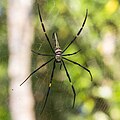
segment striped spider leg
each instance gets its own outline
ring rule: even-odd
[[[54,69],[55,71],[56,64],[60,64],[63,65],[65,71],[72,88],[73,94],[74,94],[73,105],[72,107],[74,107],[75,103],[76,95],[75,89],[71,81],[71,79],[66,66],[64,60],[72,63],[82,68],[88,72],[91,78],[91,82],[93,78],[91,73],[90,70],[78,63],[74,61],[70,60],[66,58],[65,57],[65,56],[69,56],[77,54],[80,50],[77,51],[69,54],[64,54],[64,53],[68,48],[76,39],[80,34],[85,24],[87,18],[88,12],[88,10],[86,10],[86,14],[81,28],[80,28],[78,32],[71,42],[68,44],[66,48],[62,51],[59,44],[58,39],[57,33],[53,33],[53,38],[55,43],[55,47],[54,50],[50,42],[48,35],[47,35],[45,27],[43,23],[42,17],[40,11],[39,4],[37,4],[40,21],[42,28],[43,31],[48,42],[53,53],[54,54],[44,54],[37,52],[33,50],[31,51],[35,54],[43,56],[48,56],[53,57],[45,63],[43,64],[32,72],[20,85],[20,86],[24,84],[28,79],[30,77],[36,72],[46,65],[52,61],[53,61],[53,66],[50,79],[49,83],[46,97],[42,108],[41,113],[43,112],[46,105],[50,90],[51,86],[52,86],[52,82],[54,74]]]

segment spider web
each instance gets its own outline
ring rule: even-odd
[[[72,109],[73,96],[73,92],[70,84],[67,77],[66,76],[64,69],[62,65],[62,70],[59,69],[59,65],[57,64],[56,63],[56,68],[54,74],[52,85],[48,98],[45,108],[42,114],[40,114],[45,100],[50,79],[52,69],[53,65],[53,61],[38,71],[33,77],[33,92],[35,99],[36,103],[35,107],[36,115],[37,120],[53,120],[57,118],[59,120],[64,120],[68,119],[70,120],[71,115],[76,115],[76,119],[84,119],[89,118],[89,115],[94,113],[97,111],[103,111],[107,114],[108,114],[109,106],[105,99],[102,98],[98,96],[94,97],[91,95],[92,91],[91,87],[95,86],[95,89],[99,87],[95,84],[90,82],[90,79],[88,74],[83,70],[82,70],[78,67],[74,67],[74,65],[66,65],[68,69],[73,84],[76,90],[76,102],[75,107],[76,108]],[[57,4],[54,0],[50,3],[52,3],[52,7],[49,7],[50,2],[47,0],[44,1],[40,1],[40,6],[45,5],[43,6],[47,6],[45,11],[43,8],[46,8],[41,6],[41,12],[43,20],[46,30],[50,39],[50,41],[54,48],[54,44],[51,39],[52,33],[57,31],[58,33],[58,30],[54,24],[55,24],[60,14],[58,9],[57,11]],[[37,37],[35,41],[33,46],[34,50],[39,52],[48,54],[52,53],[52,52],[41,28],[38,16],[37,18],[38,26],[39,26],[36,31],[36,35]],[[32,68],[34,69],[46,62],[51,58],[49,57],[45,57],[41,56],[33,55],[33,61]],[[81,53],[82,53],[81,58],[86,59],[84,58],[88,56],[88,54],[83,54],[82,52],[84,52],[87,50],[84,50],[84,45],[87,45],[87,41],[83,40],[86,42],[81,42],[81,46],[78,46],[77,42],[79,41],[77,39],[75,42],[77,48],[83,48]],[[69,43],[69,40],[65,41],[64,40],[62,41],[58,41],[62,44],[61,47],[64,46]],[[77,62],[81,63],[84,61],[80,61],[79,58],[74,57],[71,57],[71,60],[75,60]],[[71,49],[68,49],[68,53],[69,52],[73,52],[77,50],[74,46],[72,46],[72,51],[71,50]],[[97,62],[93,58],[89,63],[85,63],[83,64],[88,65],[92,63],[93,62]],[[59,40],[63,40],[61,36],[58,36]],[[71,31],[76,34],[77,30],[75,31]],[[75,23],[77,27],[79,23]],[[74,75],[74,72],[76,72],[76,75]],[[89,106],[93,106],[90,109]],[[78,88],[77,90],[78,86],[80,86],[79,89]],[[45,14],[43,13],[47,13],[47,15]],[[71,21],[74,22],[75,20]],[[82,117],[79,116],[81,115]]]
[[[48,86],[50,79],[52,69],[53,65],[53,62],[50,63],[36,73],[33,77],[33,94],[35,98],[36,102],[35,108],[37,119],[45,119],[49,118],[49,120],[55,118],[59,115],[61,119],[61,113],[64,118],[65,112],[67,113],[72,110],[73,94],[70,83],[68,81],[65,76],[65,72],[62,67],[62,70],[59,69],[59,65],[57,64],[56,63],[56,68],[54,74],[53,81],[49,96],[48,97],[47,103],[43,112],[42,115],[40,115],[44,102],[47,92]],[[41,53],[48,53],[48,54],[52,53],[52,52],[46,39],[44,36],[44,34],[41,29],[40,22],[39,24],[40,30],[38,27],[37,38],[40,40],[36,40],[34,43],[33,48],[36,50],[34,51],[38,51]],[[53,1],[53,7],[51,8],[50,9],[47,16],[47,20],[44,16],[44,12],[45,11],[41,10],[43,13],[41,13],[43,18],[43,19],[46,29],[47,32],[51,30],[50,29],[55,22],[59,13],[60,12],[56,11],[53,16],[54,18],[52,22],[51,21],[49,26],[47,26],[49,22],[48,20],[54,12],[56,5],[55,1]],[[32,67],[33,69],[36,68],[44,63],[49,59],[51,58],[47,57],[33,55],[33,60],[35,56],[35,60],[33,62]],[[48,35],[50,39],[51,40],[51,35],[48,34]],[[46,6],[48,3],[46,0],[45,2]],[[54,43],[51,41],[51,42],[54,48]],[[37,17],[38,21],[39,22],[39,18],[38,19]],[[60,77],[61,75],[62,77],[62,78]],[[65,83],[64,81],[65,79]],[[55,112],[55,116],[54,114]],[[64,112],[64,116],[63,114]]]

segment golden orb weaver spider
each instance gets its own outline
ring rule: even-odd
[[[77,51],[73,53],[68,54],[64,54],[64,53],[68,48],[76,39],[80,34],[85,24],[87,18],[88,12],[88,10],[86,10],[86,14],[84,20],[82,24],[82,26],[79,30],[75,37],[73,39],[67,46],[63,51],[61,50],[58,40],[57,33],[53,33],[53,38],[55,42],[55,48],[54,50],[50,42],[48,35],[47,35],[45,27],[43,23],[42,17],[40,11],[39,4],[37,4],[39,15],[40,22],[42,27],[42,29],[48,42],[53,53],[54,54],[44,54],[36,52],[32,50],[32,52],[38,55],[45,56],[52,56],[52,58],[50,60],[43,64],[32,72],[20,85],[20,86],[24,84],[28,79],[30,77],[36,72],[49,63],[53,60],[54,60],[53,65],[50,81],[48,87],[47,93],[43,107],[41,113],[42,113],[46,105],[48,97],[52,83],[54,72],[56,64],[57,63],[61,63],[59,64],[63,65],[64,68],[67,76],[71,85],[74,96],[73,103],[73,108],[75,104],[75,102],[76,94],[74,86],[72,84],[71,79],[65,64],[64,60],[65,60],[74,64],[77,65],[82,68],[88,72],[91,78],[91,82],[93,79],[92,75],[90,71],[90,70],[78,63],[74,61],[68,59],[63,56],[70,56],[78,53],[80,50]]]

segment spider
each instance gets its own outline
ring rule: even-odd
[[[53,53],[54,54],[45,54],[39,53],[33,50],[31,51],[35,54],[43,56],[52,56],[52,58],[50,60],[43,64],[32,72],[20,85],[20,86],[24,84],[28,79],[30,77],[36,72],[46,65],[52,61],[53,61],[53,66],[51,75],[48,87],[47,94],[45,98],[44,104],[42,108],[41,113],[42,113],[46,105],[50,90],[52,83],[54,72],[56,65],[57,64],[59,63],[60,65],[61,66],[63,65],[64,69],[65,69],[66,75],[67,76],[72,88],[73,93],[74,95],[72,108],[74,108],[75,103],[76,95],[75,89],[71,81],[71,78],[66,67],[64,60],[74,64],[82,68],[88,72],[91,78],[91,82],[93,79],[92,75],[90,71],[90,70],[78,63],[74,61],[68,59],[63,56],[69,56],[77,54],[80,50],[77,51],[73,53],[68,54],[64,54],[64,53],[68,48],[76,39],[80,34],[85,24],[87,18],[88,12],[88,10],[86,10],[86,14],[83,22],[81,27],[76,35],[73,39],[67,46],[63,51],[61,49],[59,44],[58,39],[57,33],[53,33],[53,36],[52,36],[54,40],[55,44],[55,46],[54,50],[51,44],[48,36],[46,32],[45,26],[44,26],[40,10],[39,5],[40,4],[37,4],[38,14],[39,12],[39,17],[42,29],[47,40]],[[60,70],[61,68],[60,66]]]

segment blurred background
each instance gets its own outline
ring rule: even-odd
[[[120,62],[119,64],[120,56],[120,21],[119,23],[120,15],[120,0],[104,0],[100,1],[94,0],[50,0],[52,1],[44,0],[38,0],[37,3],[39,4],[44,24],[52,46],[54,47],[54,42],[52,39],[52,33],[57,32],[60,45],[62,50],[66,47],[78,32],[83,22],[86,13],[86,9],[88,9],[88,17],[85,25],[80,35],[76,40],[64,53],[72,53],[80,49],[82,50],[75,55],[66,58],[79,63],[87,68],[91,71],[94,80],[91,82],[88,72],[72,63],[68,62],[64,60],[72,81],[74,87],[76,91],[76,98],[75,107],[72,109],[73,93],[69,81],[65,73],[63,65],[61,71],[59,68],[59,64],[56,66],[51,89],[46,106],[42,114],[40,115],[47,91],[52,69],[53,65],[53,62],[45,66],[32,76],[30,80],[26,81],[21,87],[20,85],[31,72],[47,61],[52,57],[39,56],[31,53],[31,49],[40,53],[52,54],[52,51],[44,35],[39,18],[37,6],[36,2],[31,0],[21,1],[23,0],[18,0],[17,3],[11,4],[13,3],[9,0],[7,1],[0,1],[0,55],[1,53],[0,62],[0,120],[21,120],[28,119],[27,113],[33,113],[31,120],[95,120],[120,120]],[[22,12],[22,14],[17,17],[13,12]],[[22,24],[13,21],[24,21],[22,27],[18,27]],[[24,102],[28,104],[29,108],[22,106]],[[26,11],[21,7],[22,3],[25,7]],[[13,31],[13,26],[17,24],[17,27]],[[29,94],[24,94],[29,88]],[[23,108],[28,110],[26,112],[22,112]],[[24,117],[22,118],[22,113],[25,113]],[[14,35],[17,39],[14,42]],[[26,17],[24,13],[29,15]],[[17,73],[17,77],[13,76]],[[22,33],[18,30],[21,29]],[[20,61],[14,60],[19,59]]]

